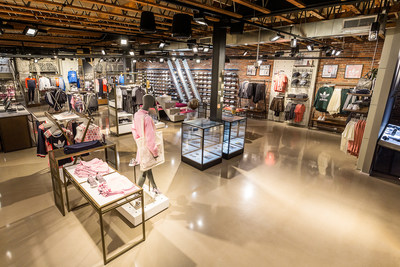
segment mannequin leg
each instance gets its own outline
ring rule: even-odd
[[[147,171],[147,177],[148,177],[150,182],[154,189],[157,189],[157,186],[154,179],[153,174],[151,169]]]
[[[141,187],[143,187],[144,184],[146,179],[146,175],[147,171],[146,171],[144,172],[143,172],[141,177],[140,177],[138,185]]]

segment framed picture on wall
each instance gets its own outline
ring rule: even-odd
[[[324,65],[323,68],[322,74],[322,78],[336,78],[337,76],[338,69],[338,65]]]
[[[262,76],[270,76],[270,69],[271,65],[260,65],[259,75]]]
[[[247,76],[256,76],[257,69],[256,69],[254,65],[247,65]]]
[[[362,64],[358,64],[356,65],[346,65],[345,76],[345,78],[350,79],[357,79],[361,78],[363,66]]]

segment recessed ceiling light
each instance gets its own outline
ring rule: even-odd
[[[135,54],[135,52],[131,50],[130,52],[129,50],[129,54],[132,56],[136,55]]]
[[[204,47],[204,51],[203,49],[204,52],[209,52],[209,47],[208,46]]]
[[[38,31],[38,29],[34,27],[27,26],[27,28],[26,26],[23,32],[23,34],[27,36],[34,37],[37,35]]]
[[[127,45],[128,43],[128,39],[124,37],[122,38],[121,39],[121,45]]]

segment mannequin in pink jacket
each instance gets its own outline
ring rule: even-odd
[[[143,96],[143,107],[134,114],[134,118],[132,126],[132,132],[134,139],[140,138],[142,132],[144,132],[146,138],[147,143],[147,147],[155,159],[158,157],[158,149],[155,142],[156,136],[156,128],[153,120],[148,113],[149,113],[149,109],[156,106],[154,97],[147,94]],[[153,187],[153,191],[157,194],[161,193],[158,189],[153,176],[152,169],[143,172],[138,184],[141,188],[143,185],[147,177]],[[137,151],[136,161],[138,165],[140,162],[140,155]],[[142,120],[144,123],[144,131],[142,129]]]

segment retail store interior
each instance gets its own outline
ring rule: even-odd
[[[64,0],[16,1],[0,0],[0,256],[1,266],[351,266],[400,266],[400,209],[395,205],[400,196],[400,2],[387,0],[343,1],[286,0],[282,1],[240,0],[215,1],[89,0]]]

